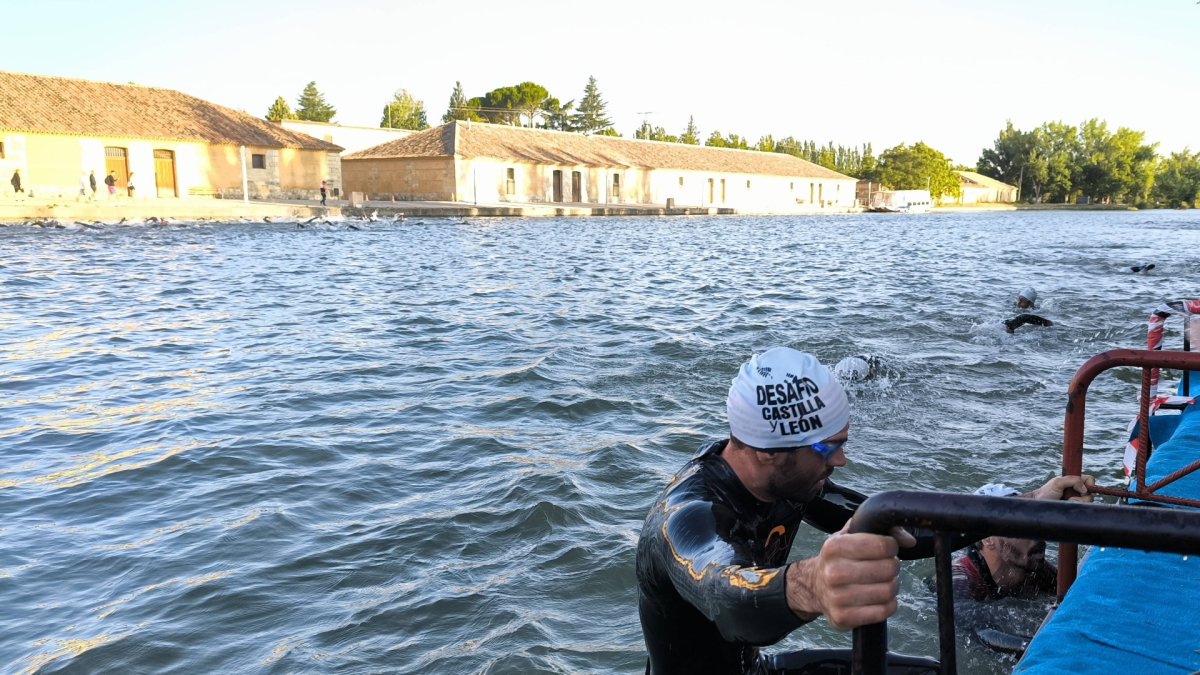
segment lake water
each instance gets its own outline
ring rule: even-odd
[[[812,351],[828,364],[853,354],[872,354],[884,362],[883,377],[853,390],[852,434],[840,482],[867,492],[890,488],[965,491],[995,480],[1028,490],[1058,471],[1066,384],[1086,358],[1110,348],[1142,348],[1149,311],[1163,300],[1198,297],[1200,216],[1185,211],[1057,213],[1023,212],[902,216],[416,220],[299,229],[293,224],[203,224],[58,230],[0,227],[0,669],[6,672],[182,672],[641,673],[645,658],[635,605],[634,548],[643,517],[663,485],[702,442],[724,435],[724,393],[740,362],[777,343]],[[1120,438],[1133,411],[1139,374],[1127,371],[1097,379],[1089,404],[1086,468],[1111,485],[1120,478]],[[904,565],[902,608],[888,626],[893,650],[936,655],[936,617],[923,580],[934,571],[930,560]],[[1016,292],[1027,285],[1040,291],[1038,309],[1055,327],[1003,331]],[[777,647],[849,646],[850,637],[817,621]],[[970,646],[959,656],[963,672],[990,673],[1012,663]],[[792,555],[813,554],[822,538],[801,535]],[[1150,275],[1133,275],[1127,267],[1149,260],[1158,266]],[[1176,324],[1167,348],[1181,345]]]

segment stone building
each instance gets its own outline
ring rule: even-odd
[[[1017,187],[1002,182],[972,171],[959,170],[955,172],[959,177],[962,196],[954,203],[961,204],[1002,203],[1015,203],[1017,199]]]
[[[141,199],[202,196],[241,198],[244,172],[250,198],[315,198],[322,179],[335,188],[341,184],[340,146],[282,128],[259,118],[172,90],[71,79],[0,72],[0,174],[7,175],[20,168],[26,190],[34,196],[67,197],[78,195],[80,180],[94,171],[102,196],[106,196],[103,180],[110,171],[117,181],[117,195],[126,196],[131,175],[136,188],[135,197]]]
[[[459,121],[416,133],[411,136],[343,156],[343,174],[346,192],[361,192],[369,199],[386,199],[480,203],[660,204],[670,206],[726,207],[749,213],[842,212],[856,210],[855,179],[786,154],[637,140]]]

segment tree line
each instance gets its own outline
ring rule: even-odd
[[[983,150],[973,170],[1017,187],[1021,201],[1037,203],[1069,203],[1080,201],[1189,208],[1200,202],[1200,154],[1186,149],[1163,158],[1157,154],[1157,144],[1146,144],[1143,132],[1121,127],[1111,133],[1105,121],[1093,118],[1077,126],[1051,121],[1027,132],[1014,127],[1010,120],[990,148]],[[878,183],[892,189],[928,189],[934,197],[958,198],[962,192],[956,169],[942,153],[922,142],[896,145],[875,157],[870,144],[850,147],[788,137],[777,139],[768,133],[752,143],[745,136],[713,130],[702,142],[707,146],[789,154],[843,174]],[[460,82],[456,82],[440,122],[466,120],[598,135],[619,136],[608,114],[607,104],[594,77],[589,77],[578,100],[561,100],[543,86],[529,81],[498,87],[479,96],[467,97]],[[337,112],[325,99],[314,82],[308,83],[297,99],[295,112],[280,95],[266,113],[267,120],[293,119],[329,122]],[[379,127],[415,130],[430,128],[425,103],[401,88],[384,104]],[[645,120],[630,135],[638,139],[700,145],[702,135],[691,115],[685,128],[674,134]]]

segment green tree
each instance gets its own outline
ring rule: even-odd
[[[379,127],[400,129],[421,130],[428,128],[425,105],[422,101],[416,99],[405,89],[399,89],[394,94],[393,100],[385,105]]]
[[[527,81],[519,84],[515,87],[516,96],[513,107],[528,117],[528,127],[536,127],[536,118],[542,114],[543,106],[551,97],[546,87]]]
[[[290,107],[282,96],[279,96],[268,110],[265,117],[268,121],[279,122],[283,120],[294,119],[296,118]]]
[[[1157,165],[1152,195],[1154,201],[1158,204],[1176,208],[1195,208],[1200,205],[1200,152],[1192,153],[1186,148],[1180,152],[1173,153],[1168,157],[1160,160]]]
[[[311,81],[306,86],[297,100],[296,119],[309,121],[328,122],[336,115],[336,109],[325,101],[324,97],[316,87],[315,81]]]
[[[466,98],[460,81],[456,81],[455,86],[450,98],[446,112],[442,118],[442,123],[448,123],[455,120],[474,121],[483,121],[478,112],[478,104],[473,106]]]
[[[1045,123],[1032,132],[1033,140],[1025,174],[1025,183],[1029,187],[1031,200],[1036,203],[1049,202],[1066,202],[1070,200],[1073,192],[1072,176],[1075,159],[1079,152],[1077,130],[1072,126],[1059,121]]]
[[[928,189],[935,200],[948,196],[956,199],[962,194],[958,175],[953,172],[947,158],[940,152],[926,145],[921,141],[910,147],[902,144],[883,152],[879,159],[880,182],[896,190],[915,189]]]
[[[1024,193],[1025,174],[1035,145],[1035,132],[1024,132],[1014,127],[1011,120],[1007,120],[1005,129],[1001,131],[992,148],[983,150],[976,166],[977,172],[995,179],[1018,187]]]
[[[577,112],[572,116],[571,123],[573,130],[586,134],[599,133],[608,130],[612,130],[612,122],[607,113],[607,105],[600,93],[594,77],[590,75],[577,108]]]
[[[687,127],[679,138],[679,142],[691,145],[699,145],[699,131],[694,122],[694,116],[689,116],[689,121]]]
[[[574,131],[574,117],[572,113],[574,106],[574,100],[561,103],[557,98],[551,97],[543,103],[541,111],[543,128],[562,131]]]
[[[760,137],[759,141],[755,144],[754,149],[764,152],[774,152],[776,147],[776,143],[772,135],[768,134]]]
[[[714,130],[709,136],[705,143],[706,146],[713,147],[729,147],[727,141],[719,131]]]

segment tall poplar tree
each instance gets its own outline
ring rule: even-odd
[[[283,97],[279,96],[268,110],[265,117],[268,121],[277,122],[284,120],[297,118]]]
[[[576,109],[576,114],[572,116],[571,125],[575,131],[586,134],[604,133],[604,135],[610,135],[613,127],[611,119],[607,115],[606,104],[600,93],[594,76],[589,76],[583,95]]]
[[[318,90],[314,81],[310,81],[306,86],[297,101],[296,119],[323,122],[329,122],[336,113],[336,109],[325,101],[324,96]]]

